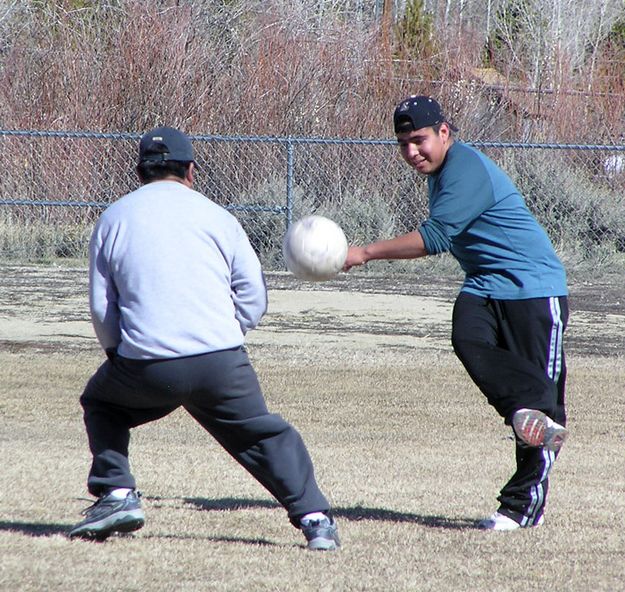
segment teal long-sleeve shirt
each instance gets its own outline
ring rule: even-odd
[[[454,142],[448,150],[444,163],[438,171],[428,177],[429,199],[429,217],[419,228],[428,254],[436,254],[448,251],[456,258],[466,275],[462,290],[480,296],[504,300],[536,298],[567,295],[566,273],[547,234],[528,209],[518,190],[510,179],[496,164],[480,151],[462,143]]]

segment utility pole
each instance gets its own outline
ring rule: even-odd
[[[393,4],[394,0],[382,0],[382,7],[381,24],[382,32],[383,44],[385,48],[390,48],[390,41],[392,37],[391,32],[392,27],[393,23]]]
[[[380,26],[382,57],[382,61],[388,69],[388,73],[389,77],[392,77],[393,64],[392,55],[392,41],[393,37],[392,32],[393,21],[392,14],[392,4],[393,0],[383,0]]]

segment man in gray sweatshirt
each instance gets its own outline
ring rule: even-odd
[[[196,169],[192,144],[187,136],[175,128],[163,127],[149,131],[140,139],[137,171],[142,186],[109,206],[96,223],[90,245],[89,297],[91,316],[96,335],[108,358],[90,379],[80,400],[93,460],[87,483],[89,492],[98,499],[85,512],[86,517],[70,531],[69,537],[102,540],[115,532],[131,532],[144,526],[144,514],[128,460],[130,429],[165,416],[182,405],[287,511],[292,524],[303,531],[309,550],[334,550],[340,545],[328,501],[318,488],[310,456],[298,432],[280,416],[269,412],[244,346],[245,334],[256,326],[267,309],[267,293],[261,266],[245,232],[234,216],[192,188]]]

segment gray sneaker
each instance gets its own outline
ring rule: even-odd
[[[554,452],[559,450],[568,436],[568,430],[563,426],[557,423],[541,411],[533,409],[520,409],[514,413],[512,421],[513,430],[520,439],[526,444],[531,447],[543,447]]]
[[[103,541],[115,532],[130,532],[140,529],[144,524],[144,513],[141,507],[140,494],[132,489],[125,499],[118,499],[109,494],[102,496],[91,506],[82,512],[86,516],[84,520],[73,527],[68,534],[70,538],[81,538],[90,540]]]
[[[310,520],[302,521],[301,525],[301,529],[307,541],[307,548],[310,550],[320,550],[324,551],[331,550],[336,550],[340,545],[336,522],[328,516],[320,520]]]

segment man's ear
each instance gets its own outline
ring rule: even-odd
[[[185,180],[189,186],[192,186],[194,181],[195,168],[195,164],[194,162],[190,162],[186,172],[185,179]]]
[[[440,127],[439,133],[441,137],[444,141],[448,139],[450,137],[451,133],[450,128],[447,122],[443,122]]]

